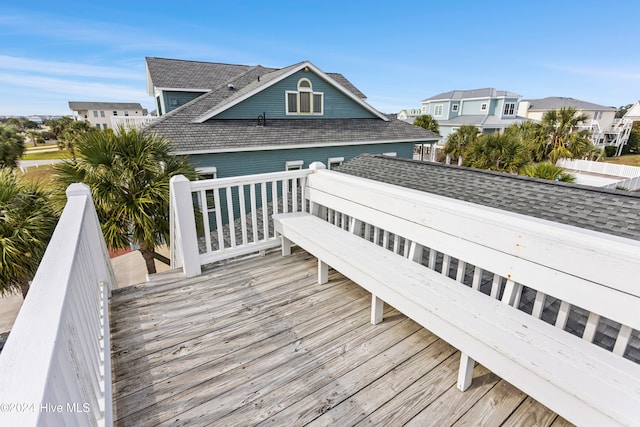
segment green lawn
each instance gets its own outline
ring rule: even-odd
[[[21,160],[38,160],[61,159],[69,159],[69,153],[65,150],[56,150],[54,151],[46,151],[42,152],[36,151],[28,151]]]
[[[45,165],[43,166],[35,167],[31,167],[27,168],[26,172],[21,172],[18,168],[17,173],[18,178],[24,181],[34,182],[38,182],[46,186],[50,187],[54,185],[53,176],[53,165]]]
[[[636,166],[640,167],[640,154],[630,154],[625,156],[606,158],[604,161],[608,163],[627,165],[632,166]]]

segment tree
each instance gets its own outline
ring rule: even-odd
[[[578,114],[574,107],[564,107],[558,110],[550,110],[543,115],[540,125],[543,138],[538,141],[538,146],[535,151],[537,160],[549,160],[554,164],[560,158],[580,158],[591,149],[592,145],[589,137],[591,133],[587,130],[579,130],[578,125],[588,119],[587,114]]]
[[[458,165],[462,164],[465,153],[469,146],[477,140],[479,131],[478,128],[473,125],[463,125],[447,137],[448,138],[444,148],[444,152],[454,158],[458,158]]]
[[[34,130],[28,130],[30,131],[26,131],[26,134],[33,144],[34,147],[36,147],[38,143],[43,143],[44,139],[43,135],[40,131]]]
[[[156,247],[169,241],[169,180],[173,175],[182,174],[191,179],[195,179],[197,175],[192,165],[183,158],[169,155],[170,146],[168,140],[155,134],[135,129],[128,130],[120,129],[118,133],[108,132],[90,132],[82,135],[76,142],[77,158],[56,165],[57,179],[65,187],[74,182],[84,182],[90,187],[105,239],[108,246],[112,249],[128,248],[132,243],[138,243],[149,274],[155,273],[154,258],[159,258],[155,251]]]
[[[519,169],[530,161],[530,153],[526,145],[508,133],[496,134],[482,135],[468,146],[465,153],[464,165],[478,168],[505,172],[516,173]]]
[[[25,298],[29,289],[29,283],[33,278],[47,246],[57,222],[58,216],[50,206],[50,194],[36,183],[21,183],[10,170],[0,170],[0,294],[20,291]]]
[[[540,162],[542,163],[528,164],[522,167],[519,174],[531,177],[564,182],[575,182],[576,178],[575,176],[567,172],[561,167],[555,165],[550,162]]]
[[[12,169],[17,167],[17,161],[23,156],[26,149],[24,145],[24,138],[20,135],[19,135],[14,127],[10,125],[0,125],[0,169],[7,168]]]
[[[74,120],[65,127],[58,139],[58,145],[61,150],[66,149],[70,154],[72,159],[75,159],[76,155],[76,144],[88,133],[95,132],[99,132],[97,129],[92,127],[88,122],[80,120],[76,121]]]
[[[439,128],[439,124],[431,115],[427,114],[425,115],[421,115],[417,116],[413,123],[415,125],[431,131],[435,133],[439,133],[440,129]]]

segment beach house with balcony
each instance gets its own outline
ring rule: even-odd
[[[517,105],[521,96],[515,93],[493,88],[483,88],[470,90],[454,90],[438,94],[421,101],[421,114],[428,114],[438,121],[440,128],[440,133],[445,141],[449,135],[463,125],[475,125],[481,133],[486,134],[500,132],[512,124],[521,122],[526,119],[518,116]]]
[[[148,111],[142,107],[140,103],[101,102],[92,102],[68,101],[69,108],[73,111],[74,119],[87,121],[92,126],[101,129],[116,129],[121,122],[129,119],[150,121],[152,118],[146,118]]]
[[[432,145],[441,139],[439,135],[381,113],[367,103],[363,94],[341,74],[326,73],[310,62],[305,61],[280,69],[257,66],[236,65],[157,58],[147,58],[148,91],[155,96],[161,116],[145,129],[169,138],[175,155],[187,155],[199,170],[211,177],[225,177],[305,168],[314,161],[321,161],[331,168],[362,153],[386,154],[411,159],[417,146]]]

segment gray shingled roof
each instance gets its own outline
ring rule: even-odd
[[[194,152],[233,151],[245,149],[261,149],[276,146],[313,145],[336,145],[350,143],[395,142],[403,141],[428,142],[435,141],[441,138],[438,134],[398,120],[392,117],[387,121],[380,119],[270,119],[267,115],[267,126],[257,126],[257,119],[246,120],[210,119],[202,123],[192,123],[195,119],[238,96],[238,91],[243,93],[254,89],[258,82],[257,77],[261,76],[261,84],[265,83],[263,76],[277,77],[282,72],[257,66],[248,68],[243,74],[213,90],[164,115],[147,126],[148,130],[167,136],[171,140],[174,153]],[[234,84],[234,91],[227,87],[228,83]]]
[[[640,194],[530,178],[483,170],[373,155],[361,155],[336,168],[340,172],[397,185],[439,195],[538,218],[636,240],[640,240]]]
[[[519,98],[522,96],[515,93],[502,90],[498,90],[494,88],[480,88],[482,89],[462,90],[455,90],[442,93],[423,100],[421,102],[436,100],[457,100],[475,98],[496,98],[500,97]]]
[[[144,110],[140,103],[129,103],[107,102],[88,102],[68,101],[69,107],[73,111],[96,110]]]
[[[554,110],[566,107],[574,107],[579,110],[595,110],[614,111],[617,109],[613,107],[608,107],[568,97],[546,97],[548,98],[523,100],[520,102],[529,102],[530,104],[529,110]]]
[[[248,71],[257,67],[262,70],[264,74],[271,73],[280,69],[255,66],[230,64],[172,59],[151,57],[146,58],[147,67],[153,86],[159,88],[194,89],[214,89],[227,84],[231,81],[236,79]],[[326,73],[332,78],[360,98],[364,99],[367,97],[342,75],[338,73]]]

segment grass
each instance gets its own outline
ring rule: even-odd
[[[45,151],[41,152],[37,151],[29,151],[23,156],[21,160],[39,160],[62,159],[69,159],[69,153],[65,150],[57,150],[55,151]]]
[[[46,187],[53,187],[56,185],[53,179],[53,174],[54,170],[52,165],[45,165],[37,167],[28,167],[24,173],[18,169],[16,173],[19,179],[29,182],[37,182],[41,184]]]
[[[618,157],[606,158],[604,161],[608,163],[617,164],[627,165],[632,166],[636,166],[640,167],[640,154],[631,154]]]

